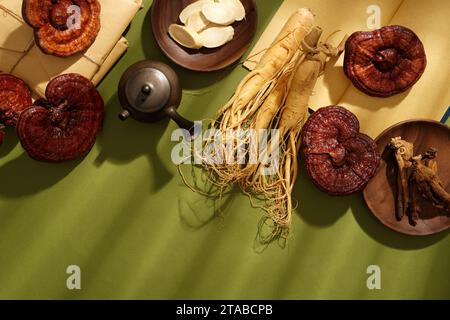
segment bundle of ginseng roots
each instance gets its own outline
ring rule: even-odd
[[[286,240],[290,234],[293,208],[292,192],[298,173],[298,154],[301,147],[301,131],[308,118],[309,102],[317,80],[321,75],[329,58],[338,56],[340,50],[320,41],[322,30],[315,25],[314,15],[309,9],[303,8],[298,10],[292,15],[271,47],[266,51],[255,69],[242,80],[232,98],[218,112],[209,125],[209,131],[215,133],[203,141],[203,150],[209,151],[197,156],[203,159],[201,167],[207,174],[208,180],[214,187],[208,191],[207,195],[219,197],[231,188],[237,185],[250,199],[252,206],[263,209],[265,214],[258,228],[259,241],[266,244],[276,240]],[[184,182],[188,184],[180,168]],[[217,194],[212,195],[213,188]]]

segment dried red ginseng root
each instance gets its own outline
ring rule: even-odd
[[[21,112],[32,105],[32,99],[30,90],[23,80],[9,74],[0,74],[0,146],[2,143],[4,138],[4,134],[3,130],[5,126],[16,126],[18,120]]]
[[[33,159],[46,162],[62,162],[77,159],[89,153],[95,143],[97,134],[101,129],[104,112],[104,101],[92,83],[87,79],[77,74],[66,74],[53,79],[46,88],[46,100],[39,100],[35,102],[34,106],[22,112],[17,125],[17,132],[23,147]]]
[[[414,85],[420,78],[424,72],[427,64],[426,56],[423,44],[415,33],[409,29],[401,26],[387,26],[375,31],[365,32],[357,32],[351,35],[346,44],[344,67],[345,73],[353,83],[356,88],[371,96],[380,97],[389,97],[404,92]]]
[[[50,54],[62,57],[66,57],[85,50],[92,45],[96,38],[100,29],[100,16],[101,6],[98,0],[23,0],[22,13],[24,20],[35,29],[35,35],[36,43],[44,53]]]
[[[380,164],[380,156],[375,143],[370,137],[359,132],[360,128],[358,119],[351,112],[340,106],[332,106],[319,109],[310,117],[303,130],[303,144],[306,169],[313,182],[322,190],[330,195],[343,196],[362,191],[375,174]]]

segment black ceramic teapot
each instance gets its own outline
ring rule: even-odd
[[[119,83],[118,94],[120,102],[124,110],[118,117],[122,120],[126,120],[130,117],[138,121],[150,123],[159,121],[169,117],[176,122],[180,127],[191,132],[194,126],[194,123],[184,118],[178,114],[177,109],[181,101],[182,91],[178,76],[172,68],[161,62],[146,60],[137,63],[128,68],[123,75]]]

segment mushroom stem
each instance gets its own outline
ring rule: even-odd
[[[50,111],[50,120],[54,125],[61,124],[65,118],[65,110],[66,112],[69,107],[69,104],[67,100],[64,100],[64,101],[55,107],[51,108]]]
[[[66,111],[68,109],[69,105],[68,101],[67,100],[63,100],[63,102],[62,102],[55,107],[53,108],[59,111]]]
[[[377,68],[381,71],[383,72],[387,72],[393,70],[396,65],[397,65],[399,57],[397,50],[392,48],[388,48],[377,52],[374,58],[374,63]]]

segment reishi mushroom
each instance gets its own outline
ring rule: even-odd
[[[24,19],[35,31],[35,39],[37,44],[44,53],[62,57],[66,57],[85,50],[92,45],[96,38],[100,29],[100,16],[101,6],[98,0],[23,0],[22,13]],[[76,18],[77,11],[73,9],[78,7],[80,16]]]
[[[370,137],[360,132],[359,121],[353,113],[340,106],[330,106],[317,110],[305,124],[302,135],[304,156],[306,169],[314,184],[326,193],[336,196],[343,196],[362,191],[375,174],[379,166],[381,158],[375,143]]]
[[[31,91],[24,81],[12,75],[4,73],[0,73],[0,146],[2,143],[4,138],[4,134],[3,130],[5,126],[16,126],[21,113],[32,105]]]
[[[46,89],[46,100],[42,99],[35,102],[33,106],[22,112],[17,123],[17,133],[23,147],[33,159],[46,162],[62,162],[77,159],[87,154],[95,143],[97,134],[101,130],[104,112],[104,102],[96,88],[89,80],[78,74],[64,74],[50,81]]]
[[[346,43],[344,66],[345,73],[352,82],[356,88],[371,96],[380,97],[389,97],[404,92],[414,85],[420,78],[424,72],[427,64],[426,54],[422,43],[416,34],[411,30],[402,26],[394,25],[381,28],[382,29],[366,32],[357,32],[352,34]]]

